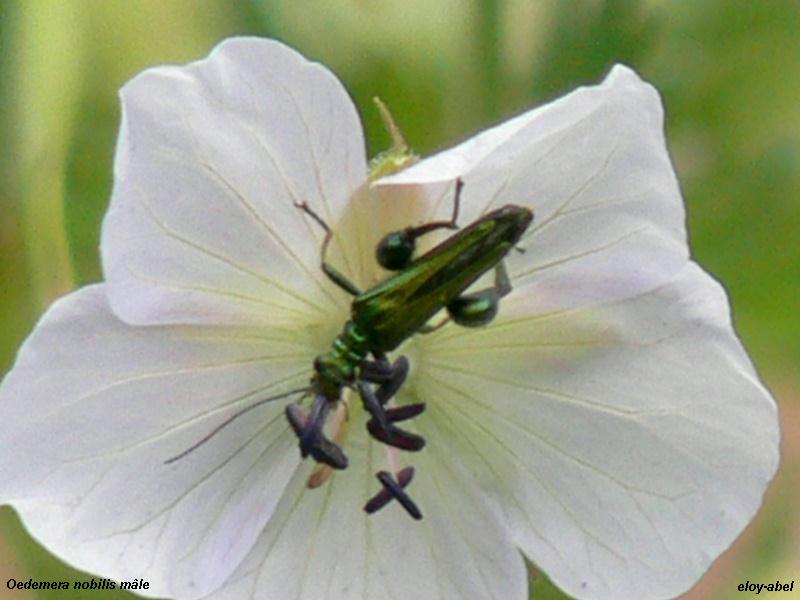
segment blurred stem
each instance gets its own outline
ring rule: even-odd
[[[83,72],[82,44],[84,39],[81,29],[80,1],[65,1],[56,2],[31,2],[16,10],[12,43],[16,59],[12,72],[14,96],[12,102],[17,140],[16,156],[19,166],[20,211],[27,255],[36,300],[42,308],[73,288],[74,280],[65,226],[65,163],[75,121]]]
[[[248,2],[241,2],[235,4],[243,26],[252,27],[252,23],[258,23],[259,25],[254,33],[262,36],[280,39],[280,35],[283,7],[282,2],[273,0],[251,0]]]
[[[498,100],[501,82],[500,37],[500,0],[476,0],[477,6],[477,29],[478,51],[480,56],[483,109],[485,116],[489,118],[495,118],[498,114],[499,104]]]

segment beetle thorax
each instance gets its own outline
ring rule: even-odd
[[[313,381],[318,390],[330,399],[339,399],[342,387],[347,386],[355,380],[356,370],[366,357],[369,351],[367,340],[358,330],[356,325],[352,321],[348,321],[343,330],[334,340],[331,348],[328,352],[318,355],[314,362],[315,375]]]

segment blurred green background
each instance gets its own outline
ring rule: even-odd
[[[354,97],[364,119],[371,156],[390,144],[370,99],[377,94],[390,106],[412,146],[423,154],[450,145],[492,123],[568,91],[576,85],[600,80],[613,62],[624,61],[657,86],[665,98],[669,144],[685,194],[694,256],[729,289],[739,332],[763,376],[781,403],[784,438],[783,466],[758,519],[687,598],[740,599],[739,582],[800,579],[800,469],[800,403],[797,392],[800,357],[800,242],[800,1],[705,0],[697,2],[614,0],[579,1],[467,0],[298,0],[294,2],[198,0],[0,0],[0,374],[4,374],[43,309],[55,298],[74,287],[101,279],[97,249],[100,223],[112,185],[112,159],[119,118],[117,89],[146,66],[200,59],[224,36],[251,34],[279,38],[334,70]],[[0,598],[61,598],[61,593],[7,591],[6,579],[83,579],[31,541],[10,509],[0,509]],[[534,597],[563,598],[541,575],[534,574]],[[70,592],[68,598],[129,597],[122,593]]]

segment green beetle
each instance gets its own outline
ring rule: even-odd
[[[385,355],[414,334],[433,331],[426,322],[444,307],[455,323],[470,327],[485,325],[496,315],[500,298],[510,292],[511,286],[502,260],[518,242],[533,220],[532,210],[514,205],[507,205],[484,215],[416,259],[414,253],[417,238],[437,229],[456,229],[462,181],[457,180],[452,220],[434,222],[393,232],[384,237],[375,250],[379,265],[398,273],[363,292],[326,261],[326,251],[333,235],[327,224],[305,204],[297,205],[327,231],[322,247],[321,268],[333,282],[352,296],[351,316],[329,351],[316,357],[309,391],[314,395],[310,415],[297,404],[288,404],[286,415],[300,441],[300,453],[337,469],[344,469],[349,464],[341,448],[324,435],[323,430],[330,408],[340,400],[344,388],[356,389],[371,416],[367,425],[371,436],[384,443],[407,451],[417,451],[424,447],[424,439],[394,425],[423,413],[424,403],[391,408],[384,407],[398,390],[408,374],[408,360],[401,356],[391,364]],[[413,517],[421,518],[420,511],[403,490],[414,474],[408,467],[393,477],[384,471],[377,475],[384,489],[365,506],[367,512],[374,512],[393,498],[398,499]],[[495,284],[489,288],[468,294],[464,291],[490,269],[495,269]]]

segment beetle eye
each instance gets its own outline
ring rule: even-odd
[[[415,247],[415,237],[407,229],[390,233],[383,238],[376,248],[376,258],[378,263],[384,268],[390,270],[400,270],[408,266],[414,253]]]

